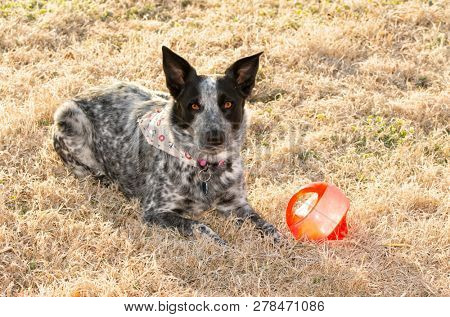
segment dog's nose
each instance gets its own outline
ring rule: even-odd
[[[211,147],[218,146],[222,145],[224,143],[225,139],[225,134],[224,132],[219,130],[214,129],[209,131],[205,134],[206,144]]]

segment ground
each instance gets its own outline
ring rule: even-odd
[[[401,1],[397,0],[363,1],[189,1],[75,1],[53,0],[45,1],[0,1],[0,296],[402,296],[450,296],[449,141],[450,94],[449,41],[450,5],[445,1]],[[114,186],[106,188],[92,180],[77,180],[63,165],[51,147],[52,114],[61,102],[88,88],[120,80],[133,81],[153,89],[166,90],[161,63],[161,45],[172,48],[196,66],[199,73],[220,73],[235,59],[264,50],[254,93],[246,107],[253,113],[243,154],[247,168],[247,184],[250,202],[265,218],[277,225],[285,236],[285,243],[274,245],[254,232],[248,223],[241,229],[209,212],[201,218],[230,242],[227,249],[207,240],[182,238],[177,232],[143,225],[137,202],[128,200]],[[313,181],[333,182],[348,195],[351,205],[348,216],[349,234],[343,241],[325,242],[294,241],[284,222],[285,208],[290,197],[303,185]]]

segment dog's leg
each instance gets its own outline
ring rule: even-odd
[[[68,101],[59,107],[54,116],[55,128],[53,138],[53,143],[55,151],[59,154],[65,164],[70,167],[75,175],[79,177],[84,177],[88,175],[92,175],[100,180],[106,179],[102,164],[98,161],[95,155],[93,139],[93,129],[92,124],[88,118],[74,101]]]
[[[167,210],[149,207],[149,208],[144,209],[144,219],[147,223],[156,224],[166,228],[172,228],[176,229],[183,235],[187,237],[194,236],[206,236],[212,239],[221,245],[225,245],[226,243],[223,239],[208,226],[198,221],[182,217],[179,213],[177,209],[173,210]]]
[[[272,236],[275,242],[279,242],[281,238],[281,234],[276,228],[276,227],[264,220],[248,203],[245,197],[242,197],[238,194],[234,194],[230,193],[223,197],[218,201],[217,206],[217,211],[222,214],[226,216],[232,215],[237,217],[237,224],[240,225],[247,219],[251,221],[259,231],[268,236]]]

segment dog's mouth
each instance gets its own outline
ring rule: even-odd
[[[217,146],[213,146],[205,145],[207,146],[199,147],[199,152],[203,154],[208,154],[212,155],[221,153],[221,152],[225,151],[225,146],[223,145]]]

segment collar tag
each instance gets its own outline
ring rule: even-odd
[[[206,196],[208,193],[208,183],[206,182],[202,182],[201,185],[202,190],[204,195]]]

